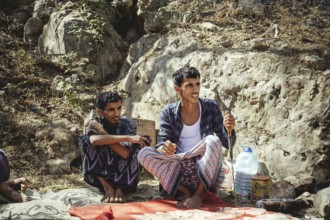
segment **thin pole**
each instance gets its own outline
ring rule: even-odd
[[[229,151],[231,166],[232,179],[233,187],[234,198],[235,202],[235,206],[238,206],[238,201],[236,193],[234,178],[234,174],[233,157],[233,153],[232,136],[232,130],[229,130],[228,128],[228,143]]]

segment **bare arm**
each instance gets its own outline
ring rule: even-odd
[[[108,145],[113,151],[113,152],[117,154],[121,157],[125,159],[129,158],[129,157],[131,154],[131,150],[125,146],[119,143],[122,142],[127,142],[128,139],[127,136],[115,135],[105,135],[101,134],[103,135],[94,135],[90,136],[90,140],[91,144],[95,147],[99,146]]]
[[[120,143],[123,142],[127,142],[140,144],[142,148],[143,147],[145,146],[145,141],[143,136],[137,135],[132,136],[128,135],[111,135],[106,132],[103,128],[101,124],[93,120],[92,124],[93,128],[97,130],[98,134],[99,135],[91,135],[90,137],[90,141],[93,146],[98,146],[109,145],[110,148],[117,154],[121,157],[125,159],[127,159],[131,154],[131,150],[122,144]]]
[[[108,145],[123,142],[129,142],[129,137],[125,135],[115,135],[103,134],[99,134],[97,135],[91,135],[90,137],[90,141],[93,146],[102,145]]]

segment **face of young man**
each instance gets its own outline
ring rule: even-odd
[[[104,110],[100,110],[99,108],[99,114],[105,118],[110,124],[118,124],[120,119],[122,107],[122,102],[120,101],[116,102],[111,102],[107,103]]]
[[[175,87],[176,92],[180,95],[182,101],[184,102],[184,101],[193,103],[197,103],[198,101],[200,89],[200,78],[188,78],[190,79],[185,78],[184,77],[183,82],[180,87],[176,86]]]

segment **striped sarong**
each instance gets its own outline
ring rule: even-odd
[[[213,187],[219,187],[224,179],[224,173],[222,169],[222,162],[223,158],[221,150],[221,142],[217,136],[209,135],[198,143],[188,152],[166,156],[157,151],[157,149],[150,147],[146,147],[141,150],[138,155],[138,161],[148,172],[157,177],[160,183],[169,195],[174,196],[176,193],[178,184],[184,179],[183,176],[182,162],[187,159],[193,160],[196,166],[197,175],[199,179],[204,184],[205,189],[209,189]]]
[[[9,163],[7,158],[5,154],[1,149],[0,152],[0,184],[8,180],[10,176],[10,172]]]

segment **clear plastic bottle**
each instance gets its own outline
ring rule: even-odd
[[[236,193],[240,195],[241,197],[241,203],[244,203],[243,204],[248,202],[252,191],[252,176],[256,175],[258,171],[259,165],[258,159],[256,157],[253,153],[251,147],[243,146],[241,147],[245,150],[242,152],[237,156],[234,167],[235,172],[235,176],[234,180],[235,188]]]

